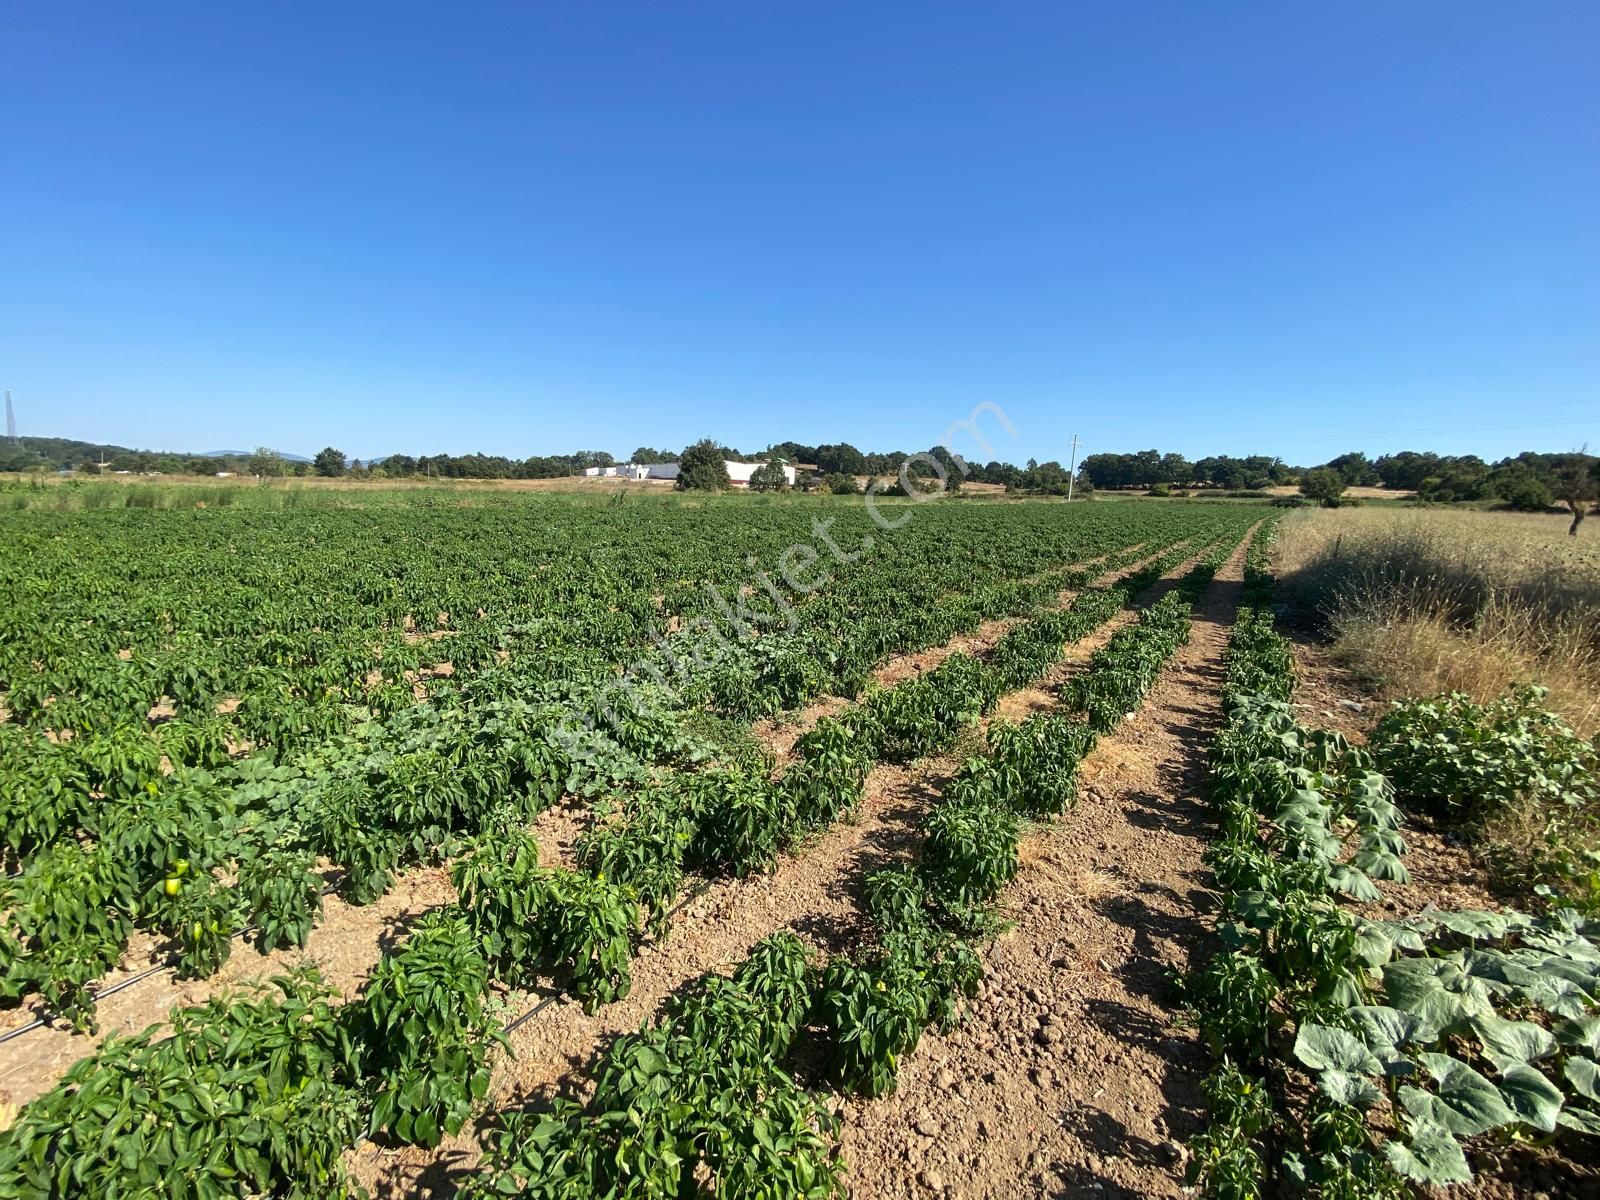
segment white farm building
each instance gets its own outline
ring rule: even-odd
[[[588,477],[614,477],[641,481],[654,479],[673,480],[679,476],[679,465],[675,463],[655,463],[651,464],[624,464],[615,466],[586,468],[583,473]],[[738,462],[725,460],[724,464],[731,483],[736,487],[748,486],[752,474],[764,464]],[[792,486],[796,480],[795,467],[784,464],[783,469],[787,483]]]

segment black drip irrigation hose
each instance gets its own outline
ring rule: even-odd
[[[92,998],[97,1003],[144,980],[166,972],[176,970],[175,964],[164,963],[149,967],[127,978],[96,992]],[[4,1044],[31,1031],[46,1026],[46,1018],[40,1017],[24,1025],[0,1035],[0,1044]],[[241,928],[230,935],[232,941],[244,938],[257,930],[259,926],[252,925]],[[327,897],[338,889],[331,885],[324,888],[320,895]]]
[[[144,980],[176,969],[173,963],[152,966],[95,993],[93,1000],[97,1003]],[[502,1033],[508,1036],[550,1005],[560,999],[563,993],[554,993],[543,998],[532,1008],[515,1019],[503,1028]],[[39,1017],[26,1024],[0,1035],[0,1046],[48,1024],[47,1019]],[[712,885],[710,880],[706,880],[665,914],[669,920],[709,890]],[[252,925],[239,930],[231,936],[235,939],[246,937],[258,928]],[[336,892],[336,887],[330,886],[323,889],[322,896]]]
[[[563,999],[567,993],[556,991],[545,995],[529,1009],[502,1027],[501,1034],[508,1037],[543,1011]],[[694,901],[708,892],[713,885],[713,881],[708,879],[703,881],[690,893],[665,914],[669,920]],[[364,1134],[357,1138],[353,1148],[358,1149],[367,1144],[376,1144],[370,1135]]]

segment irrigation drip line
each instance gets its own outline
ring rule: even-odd
[[[132,986],[137,983],[165,972],[177,970],[174,963],[164,963],[149,967],[125,979],[96,992],[93,997],[96,1003]],[[0,1035],[0,1045],[46,1025],[46,1021],[43,1017]],[[244,938],[258,930],[259,926],[252,925],[241,928],[230,935],[232,941]],[[321,895],[326,896],[336,891],[336,887],[330,885],[324,888]]]
[[[93,1000],[97,1003],[146,979],[177,969],[173,963],[152,966],[95,993]],[[503,1034],[509,1035],[562,996],[559,992],[544,998],[530,1010],[524,1013],[503,1028]],[[709,890],[712,885],[710,880],[706,880],[665,914],[669,920]],[[46,1019],[41,1017],[0,1035],[0,1045],[47,1025]],[[231,937],[236,940],[256,931],[257,926],[252,925],[236,931]],[[330,886],[322,890],[325,897],[338,889]]]

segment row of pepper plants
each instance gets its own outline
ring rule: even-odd
[[[320,861],[338,866],[343,898],[362,903],[379,897],[402,867],[444,858],[507,796],[532,813],[566,792],[598,792],[647,782],[653,763],[690,763],[710,752],[678,727],[684,711],[707,700],[706,694],[630,693],[622,710],[609,690],[615,673],[603,652],[586,670],[557,680],[525,674],[523,657],[484,668],[438,695],[366,722],[284,762],[266,753],[235,762],[217,745],[197,760],[168,771],[161,741],[131,728],[59,742],[0,725],[0,777],[6,781],[5,834],[25,869],[8,887],[8,918],[0,930],[0,998],[39,993],[47,1012],[85,1028],[93,1025],[93,983],[116,963],[135,925],[167,935],[180,971],[206,975],[225,962],[237,932],[251,925],[262,949],[302,945],[320,913]],[[1043,602],[1086,569],[978,588],[974,602],[954,606],[958,628]],[[783,695],[800,703],[827,681],[801,670],[810,682]],[[946,632],[910,624],[919,610],[911,605],[902,639]]]
[[[135,924],[166,935],[181,973],[210,975],[227,960],[237,931],[253,927],[260,950],[304,944],[321,910],[321,863],[334,864],[344,899],[365,904],[381,895],[401,868],[445,859],[508,799],[528,818],[563,794],[643,789],[632,831],[648,843],[682,821],[684,791],[719,787],[726,795],[722,823],[773,809],[762,780],[721,771],[662,794],[652,785],[653,765],[690,766],[715,752],[681,729],[683,713],[707,698],[640,687],[617,697],[609,688],[615,672],[558,681],[531,679],[514,662],[487,667],[430,702],[410,705],[279,765],[270,755],[163,772],[151,740],[138,735],[116,743],[69,787],[36,760],[6,777],[16,788],[8,835],[24,858],[24,872],[7,886],[9,911],[0,931],[0,995],[15,1000],[37,991],[47,1011],[81,1028],[93,1027],[94,983],[118,961]],[[1002,582],[950,607],[955,628],[969,629],[995,613],[1040,603],[1091,572],[1069,567],[1019,587]],[[737,845],[737,830],[725,829],[723,847],[709,826],[698,857],[748,871],[775,847]],[[664,880],[681,877],[681,855],[657,855],[645,846],[658,879],[633,879],[659,916]],[[831,805],[825,764],[790,780],[789,787],[816,793],[801,804]],[[643,853],[599,834],[586,847],[585,864],[603,869],[614,855]],[[48,805],[24,781],[42,777],[50,781]],[[1126,549],[1107,557],[1113,567],[1139,551]],[[675,834],[661,844],[687,848]],[[91,737],[68,745],[103,746]]]
[[[116,1186],[144,1186],[154,1169],[174,1194],[235,1194],[234,1188],[277,1194],[334,1194],[345,1185],[333,1147],[360,1125],[392,1139],[430,1144],[458,1128],[488,1089],[488,1054],[496,1036],[484,998],[491,977],[516,985],[551,971],[591,1006],[627,993],[626,963],[642,897],[658,919],[681,860],[736,871],[769,866],[773,847],[848,810],[873,759],[930,742],[915,726],[931,719],[948,725],[939,745],[990,708],[1006,684],[1048,667],[1063,644],[1106,618],[1172,564],[1162,558],[1117,588],[1082,593],[1073,605],[1008,633],[986,663],[956,655],[929,676],[899,686],[937,698],[935,708],[888,699],[898,688],[873,693],[844,720],[819,724],[804,740],[797,765],[767,786],[717,768],[676,774],[648,792],[658,803],[630,807],[618,822],[595,826],[579,854],[595,873],[543,870],[516,807],[495,810],[454,866],[459,903],[426,918],[401,947],[385,956],[360,999],[334,1010],[320,984],[305,975],[279,984],[318,1050],[294,1061],[302,1075],[272,1082],[325,1097],[316,1126],[292,1142],[257,1145],[246,1169],[235,1123],[256,1119],[253,1103],[221,1111],[195,1091],[216,1086],[217,1075],[202,1069],[158,1105],[158,1120],[111,1111],[99,1098],[110,1092],[156,1098],[178,1062],[202,1058],[226,1078],[247,1079],[252,1034],[230,1032],[284,1002],[218,1001],[176,1017],[172,1036],[114,1040],[73,1068],[60,1087],[27,1109],[17,1127],[0,1138],[0,1164],[25,1173],[31,1183],[17,1195],[99,1194]],[[886,971],[909,970],[922,980],[929,961],[958,993],[970,990],[974,955],[966,940],[931,924],[896,950],[886,942],[880,962],[828,964],[823,993],[843,997],[865,978],[873,994]],[[885,1059],[880,1038],[863,1037],[847,1003],[835,1000],[840,1077],[870,1088]],[[991,738],[1011,777],[1035,777],[1046,756],[1044,728],[1036,723]],[[928,1011],[954,1019],[954,999],[918,984]],[[121,1140],[126,1152],[112,1162],[94,1161],[90,1147]],[[875,909],[890,912],[893,884],[874,882]],[[937,884],[929,894],[958,902],[965,884]],[[244,1039],[225,1056],[188,1044],[196,1039],[212,1049]],[[962,851],[953,846],[950,867],[929,870],[961,873]],[[80,1100],[97,1105],[92,1120],[75,1111]],[[235,1155],[219,1182],[217,1154]],[[965,918],[967,929],[980,929],[985,921],[976,911]],[[273,1061],[286,1061],[282,1044],[272,1043]]]
[[[1381,881],[1406,882],[1400,800],[1438,803],[1440,772],[1413,769],[1442,739],[1408,736],[1392,721],[1366,749],[1297,721],[1291,702],[1296,679],[1290,644],[1273,628],[1272,584],[1263,543],[1251,552],[1243,607],[1228,650],[1224,724],[1210,751],[1210,792],[1221,834],[1207,856],[1222,895],[1221,950],[1183,982],[1189,1014],[1217,1060],[1205,1084],[1210,1124],[1192,1144],[1191,1177],[1204,1195],[1239,1200],[1282,1191],[1339,1200],[1409,1195],[1417,1188],[1470,1182],[1470,1146],[1537,1144],[1600,1134],[1600,929],[1555,897],[1544,913],[1427,910],[1398,920],[1369,918],[1358,907],[1380,898]],[[1379,767],[1398,771],[1401,793]]]
[[[704,976],[655,1024],[614,1044],[593,1068],[595,1087],[586,1104],[563,1096],[550,1107],[501,1113],[480,1171],[464,1189],[469,1197],[678,1196],[700,1194],[704,1180],[716,1196],[846,1196],[832,1111],[819,1097],[797,1086],[789,1064],[822,1062],[829,1084],[874,1097],[894,1089],[899,1064],[931,1026],[947,1030],[961,1019],[982,981],[981,944],[999,929],[998,894],[1017,871],[1022,822],[1057,817],[1075,803],[1078,766],[1098,737],[1086,711],[1072,706],[1077,690],[1063,691],[1064,713],[990,724],[983,753],[967,760],[927,819],[922,853],[915,863],[874,872],[863,885],[874,936],[860,951],[812,962],[794,935],[782,932],[761,943],[732,979]],[[924,708],[923,727],[960,730],[992,711],[1001,693],[1045,672],[1067,645],[1102,623],[1174,565],[1166,559],[1112,589],[1083,593],[1068,608],[1013,631],[988,661],[971,660],[944,679],[928,678],[941,702]],[[1114,655],[1097,654],[1084,675],[1124,678],[1131,661],[1146,662],[1163,646],[1162,660],[1185,641],[1190,608],[1234,543],[1219,541],[1167,597],[1146,609]],[[753,965],[771,963],[778,946],[787,969],[781,1004],[752,1018],[746,996]],[[880,741],[915,758],[945,746],[948,734]],[[1131,712],[1154,679],[1137,689],[1096,686],[1093,695],[1120,694]]]

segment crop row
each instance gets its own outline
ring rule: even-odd
[[[0,518],[0,556],[15,586],[0,609],[0,689],[12,722],[32,729],[105,735],[126,725],[146,729],[151,711],[163,710],[163,740],[180,753],[191,743],[245,742],[282,751],[302,748],[357,724],[360,709],[384,713],[413,704],[417,677],[443,658],[464,674],[509,657],[532,679],[580,679],[630,663],[673,625],[784,627],[845,678],[883,654],[941,639],[917,626],[974,577],[997,581],[1024,579],[1056,564],[1202,524],[1190,513],[1082,513],[1066,524],[1039,510],[924,511],[888,537],[854,508],[817,523],[801,510],[590,510],[568,504],[525,504],[477,509],[355,510],[316,517],[253,513],[6,515]],[[782,577],[784,561],[807,591],[793,591]],[[813,553],[784,559],[795,545]]]
[[[423,920],[401,947],[385,956],[360,999],[336,1009],[309,976],[281,981],[284,999],[221,1001],[178,1015],[168,1038],[111,1039],[0,1138],[0,1164],[29,1181],[16,1195],[132,1194],[158,1177],[169,1194],[338,1194],[337,1152],[359,1127],[427,1145],[459,1126],[488,1087],[487,1054],[496,1034],[482,998],[492,975],[512,982],[554,970],[591,1004],[623,994],[638,883],[542,868],[513,811],[491,821],[454,866],[460,903]],[[1076,722],[1043,718],[990,730],[991,755],[967,764],[929,820],[924,854],[916,870],[873,878],[868,901],[882,928],[873,949],[819,967],[811,1001],[784,1010],[810,1013],[825,1032],[839,1082],[872,1092],[890,1085],[895,1064],[930,1020],[951,1020],[978,980],[972,938],[991,928],[993,895],[1015,869],[1018,815],[1048,813],[1067,804],[1077,763],[1094,733]],[[827,1154],[811,1165],[805,1147],[823,1145],[815,1104],[771,1074],[782,1049],[782,1023],[728,1019],[737,1036],[757,1039],[771,1064],[716,1051],[709,1029],[749,1000],[734,981],[709,1010],[676,1010],[632,1059],[607,1060],[598,1095],[650,1097],[664,1126],[628,1120],[608,1133],[591,1108],[544,1114],[501,1145],[520,1156],[539,1153],[538,1177],[571,1177],[570,1190],[536,1194],[593,1195],[591,1170],[668,1172],[681,1182],[686,1147],[711,1170],[765,1161],[824,1186]],[[1028,664],[1055,661],[1039,644],[1080,635],[1112,613],[1131,592],[1085,592],[1071,606],[1011,632],[985,663],[960,655],[906,687],[936,699],[910,717],[874,692],[844,720],[819,724],[790,773],[766,784],[715,768],[684,774],[660,810],[632,805],[611,825],[597,826],[581,856],[604,871],[597,845],[610,844],[609,867],[653,879],[678,847],[717,846],[724,866],[759,865],[803,808],[789,803],[774,821],[763,797],[815,795],[785,781],[797,774],[825,781],[808,763],[825,760],[832,792],[812,813],[847,807],[872,752],[943,743],[992,707],[1002,688]],[[1176,592],[1150,608],[1134,628],[1175,647],[1173,614],[1180,599],[1193,599],[1230,544],[1225,540]],[[757,1004],[795,975],[793,948],[775,942],[755,994]],[[708,1119],[707,1106],[770,1151],[766,1159],[732,1151],[726,1124],[716,1136],[692,1122]],[[679,1060],[663,1044],[746,1073],[747,1093]],[[263,1134],[261,1118],[306,1095],[318,1098],[279,1135]],[[734,1194],[813,1194],[806,1188],[745,1181]],[[218,1090],[254,1074],[262,1081],[218,1106]],[[682,820],[665,831],[651,824],[657,811]],[[1122,664],[1099,657],[1089,673],[1118,671]],[[703,1022],[702,1034],[684,1035],[682,1021]],[[675,1071],[690,1099],[668,1083]]]
[[[1206,1083],[1211,1125],[1193,1144],[1192,1178],[1208,1196],[1241,1200],[1285,1189],[1317,1198],[1409,1195],[1412,1186],[1462,1183],[1472,1178],[1462,1140],[1482,1135],[1529,1139],[1600,1133],[1600,943],[1594,927],[1569,908],[1537,918],[1514,912],[1428,912],[1401,920],[1370,920],[1351,911],[1351,904],[1379,899],[1378,881],[1407,881],[1395,790],[1370,754],[1333,732],[1302,727],[1293,716],[1294,656],[1264,607],[1242,609],[1227,654],[1226,721],[1210,752],[1210,794],[1222,835],[1207,855],[1223,898],[1222,950],[1184,982],[1189,1012],[1218,1061]],[[1246,592],[1257,604],[1270,600],[1271,580],[1257,559]]]
[[[809,965],[792,935],[781,934],[757,947],[757,963],[783,945],[789,969],[783,1021],[746,1023],[741,988],[749,963],[730,982],[712,974],[690,990],[688,1023],[680,1001],[654,1026],[615,1044],[593,1071],[597,1087],[587,1104],[558,1099],[553,1109],[502,1113],[490,1151],[467,1196],[695,1195],[699,1178],[709,1178],[716,1195],[824,1196],[845,1194],[829,1110],[796,1084],[784,1068],[796,1037],[809,1037],[810,1057],[839,1089],[878,1096],[893,1088],[898,1066],[930,1026],[948,1028],[958,1020],[982,978],[979,945],[999,928],[995,899],[1016,872],[1022,821],[1057,816],[1075,802],[1078,765],[1096,742],[1096,729],[1070,707],[1075,691],[1063,690],[1066,713],[991,724],[984,753],[966,761],[926,820],[922,853],[914,864],[880,870],[865,880],[865,898],[875,937],[860,950]],[[1095,656],[1086,676],[1118,675],[1144,646],[1181,644],[1173,628],[1207,583],[1231,543],[1225,543],[1163,599],[1143,612],[1120,656]],[[975,688],[967,693],[979,715],[991,710],[998,693]],[[715,1003],[722,1016],[708,1021],[701,1006]],[[1143,695],[1123,691],[1129,712]],[[777,1035],[770,1043],[754,1034],[765,1027]]]
[[[798,746],[803,761],[776,784],[751,767],[669,771],[659,786],[650,764],[691,764],[711,752],[683,733],[674,707],[608,700],[615,723],[571,735],[571,707],[527,702],[510,693],[508,673],[493,667],[463,687],[457,708],[418,705],[396,715],[368,740],[272,767],[247,759],[231,788],[204,771],[178,770],[151,780],[138,771],[103,774],[71,791],[56,791],[61,808],[34,807],[30,814],[39,845],[50,844],[10,886],[10,914],[0,934],[0,989],[15,998],[37,989],[47,1010],[83,1027],[93,1023],[93,982],[117,961],[135,923],[169,936],[180,972],[209,975],[227,959],[236,930],[253,925],[260,949],[303,944],[322,907],[318,858],[337,864],[343,898],[358,904],[377,898],[402,866],[444,859],[509,805],[524,820],[568,790],[584,789],[626,794],[627,820],[601,823],[578,847],[584,868],[635,889],[657,922],[681,883],[685,866],[744,874],[769,864],[779,844],[834,819],[859,791],[859,763],[905,753],[895,739],[931,737],[952,724],[919,723],[939,701],[928,679],[877,694],[845,734],[825,727]],[[1014,672],[1028,641],[1014,636],[997,648],[997,670]],[[1085,571],[1050,577],[1052,597],[1065,577],[1081,584]],[[941,684],[973,660],[956,658],[939,678]],[[984,607],[965,604],[960,621],[975,621]],[[866,729],[881,708],[883,732]],[[593,706],[597,698],[580,692],[573,700]],[[1109,557],[1113,568],[1133,551]]]

